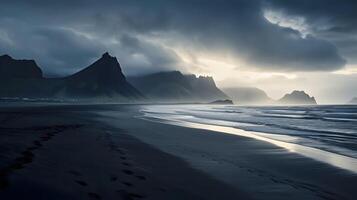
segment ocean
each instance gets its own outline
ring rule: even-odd
[[[346,168],[357,173],[357,105],[329,105],[307,106],[262,106],[258,107],[248,106],[222,105],[149,105],[143,106],[141,110],[147,119],[160,119],[161,122],[198,128],[209,129],[253,138],[266,141],[288,149],[301,154],[339,167]]]

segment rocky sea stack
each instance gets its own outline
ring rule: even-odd
[[[294,90],[292,93],[284,95],[279,101],[278,99],[278,103],[283,104],[289,104],[306,105],[316,105],[317,103],[314,97],[310,97],[308,94],[303,91]]]

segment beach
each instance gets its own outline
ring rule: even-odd
[[[356,173],[322,162],[307,157],[270,143],[251,138],[198,128],[185,127],[144,118],[141,105],[52,105],[34,104],[25,106],[13,105],[0,108],[1,131],[0,140],[0,199],[205,199],[355,199],[357,195],[355,188],[357,181]]]

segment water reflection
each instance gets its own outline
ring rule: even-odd
[[[160,119],[162,123],[170,124],[180,126],[199,129],[202,129],[220,132],[252,138],[270,143],[283,148],[291,152],[297,153],[306,157],[340,168],[350,171],[357,174],[357,159],[350,157],[330,152],[315,148],[292,143],[277,140],[264,136],[265,134],[252,131],[248,131],[236,128],[226,126],[218,125],[206,124],[202,123],[190,122],[190,116],[178,115],[171,116],[168,114],[164,115],[160,115],[149,113],[145,113],[146,119],[154,119],[152,118]],[[290,137],[289,140],[294,140],[294,137]],[[278,137],[284,137],[282,134]],[[270,133],[265,135],[271,135]]]

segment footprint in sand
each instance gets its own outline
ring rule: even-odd
[[[75,182],[82,186],[87,186],[88,185],[85,181],[79,180],[75,180]]]
[[[134,185],[133,184],[129,182],[123,181],[122,184],[129,187],[133,187]]]
[[[82,177],[82,174],[79,172],[75,170],[70,170],[66,172],[74,176],[78,177]],[[88,185],[88,183],[82,180],[74,180],[75,183],[79,184],[79,185],[84,187]]]
[[[116,147],[116,151],[122,155],[126,155],[125,151],[123,149],[117,148]]]
[[[128,175],[133,175],[134,173],[134,172],[130,170],[125,169],[123,170],[122,171],[122,172]]]
[[[90,192],[89,191],[88,195],[90,198],[100,200],[101,198],[101,196],[96,193]]]
[[[128,166],[132,166],[130,163],[126,162],[122,162],[123,165]]]
[[[50,127],[34,127],[16,128],[16,130],[25,131],[44,131],[48,130],[52,132],[46,133],[45,133],[36,140],[32,141],[32,146],[27,147],[25,151],[21,152],[21,156],[15,158],[12,163],[11,163],[3,168],[0,168],[0,189],[2,189],[8,186],[9,185],[9,181],[6,177],[13,172],[13,171],[18,170],[23,168],[28,164],[32,163],[33,160],[35,156],[36,155],[32,152],[35,150],[39,150],[43,146],[42,142],[48,141],[53,137],[68,128],[74,129],[79,127],[82,125],[70,125],[66,126],[58,125],[60,126]]]
[[[118,179],[118,177],[114,175],[112,177],[111,175],[110,181],[113,182],[117,181]]]

